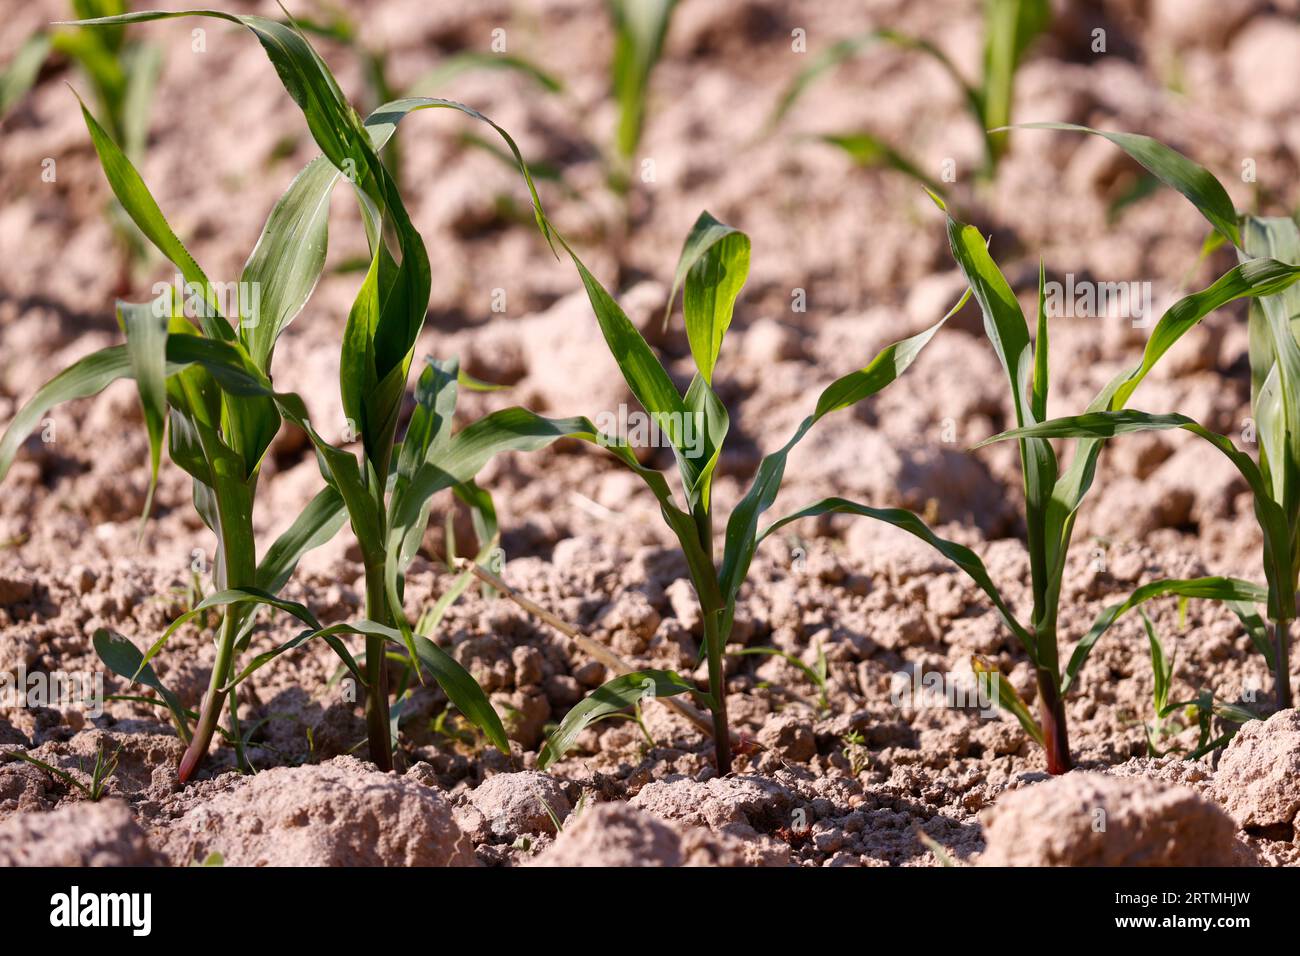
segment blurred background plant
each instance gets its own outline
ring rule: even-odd
[[[147,138],[154,91],[162,64],[162,49],[157,43],[126,37],[125,27],[92,29],[56,24],[32,34],[0,76],[0,124],[21,101],[45,68],[72,63],[90,88],[98,115],[107,133],[133,163],[139,160]],[[119,274],[117,294],[125,295],[152,258],[148,244],[118,201],[109,202],[109,215],[120,250]],[[89,19],[126,14],[130,9],[129,0],[69,0],[71,19]]]

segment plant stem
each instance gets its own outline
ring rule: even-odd
[[[371,759],[381,771],[389,772],[393,769],[387,673],[386,644],[384,637],[367,635],[365,641],[367,694],[365,711]],[[366,614],[372,621],[392,626],[383,579],[383,564],[368,564],[366,570]]]
[[[1275,694],[1278,710],[1293,708],[1293,699],[1290,678],[1289,653],[1289,620],[1279,620],[1275,622],[1274,635],[1275,679]]]
[[[1068,739],[1068,731],[1063,699],[1059,693],[1054,675],[1050,671],[1040,668],[1037,673],[1040,710],[1040,723],[1043,733],[1049,773],[1053,775],[1064,774],[1073,768]]]
[[[731,755],[730,736],[727,712],[724,661],[721,644],[722,636],[719,632],[716,613],[705,609],[704,618],[704,635],[708,666],[710,692],[714,702],[712,711],[716,766],[720,776],[731,772]]]
[[[208,690],[203,698],[199,720],[178,769],[178,779],[182,784],[189,781],[206,755],[222,711],[226,695],[222,689],[229,680],[239,619],[232,606],[227,611],[223,619],[217,643],[217,654],[213,667]]]
[[[725,644],[727,636],[719,627],[722,610],[714,600],[703,597],[707,593],[697,581],[696,585],[701,601],[705,648],[708,667],[710,693],[713,699],[712,716],[716,766],[720,777],[731,773],[731,744],[726,699],[725,664]],[[713,556],[712,511],[706,504],[701,503],[692,510],[700,545],[712,565]]]

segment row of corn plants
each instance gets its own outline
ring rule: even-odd
[[[256,309],[223,316],[209,279],[171,228],[127,154],[84,104],[83,116],[111,190],[136,227],[181,274],[193,295],[116,306],[125,343],[96,352],[56,376],[21,409],[0,441],[0,480],[41,418],[57,403],[91,396],[119,378],[135,380],[149,441],[151,471],[148,516],[163,452],[192,478],[194,509],[217,537],[216,591],[180,616],[142,653],[118,634],[98,632],[93,643],[108,668],[156,693],[187,745],[179,777],[190,780],[220,733],[246,764],[238,718],[238,686],[255,671],[312,639],[326,642],[364,693],[369,755],[380,768],[392,769],[396,735],[387,662],[398,655],[413,675],[435,679],[453,705],[500,749],[509,750],[501,719],[470,674],[428,637],[436,618],[412,625],[404,607],[404,576],[424,537],[434,496],[453,493],[474,510],[485,541],[495,534],[495,509],[474,476],[499,452],[537,450],[565,437],[601,447],[642,478],[679,545],[701,608],[706,688],[669,671],[645,670],[619,675],[573,708],[544,745],[539,762],[546,767],[569,751],[584,727],[653,696],[691,695],[711,712],[717,768],[728,773],[732,759],[724,662],[738,601],[754,555],[764,538],[803,518],[845,513],[885,522],[924,540],[973,579],[1036,669],[1037,717],[993,667],[976,662],[1004,705],[1043,748],[1053,774],[1072,766],[1064,700],[1098,637],[1126,610],[1162,594],[1225,600],[1236,610],[1277,675],[1279,706],[1288,706],[1286,627],[1293,618],[1300,553],[1295,518],[1300,357],[1290,323],[1295,301],[1300,243],[1293,221],[1238,218],[1221,185],[1205,170],[1151,138],[1102,133],[1195,203],[1221,236],[1239,248],[1242,261],[1206,288],[1182,298],[1160,317],[1140,363],[1116,376],[1079,417],[1048,421],[1048,320],[1041,266],[1035,334],[979,229],[956,220],[938,196],[954,260],[970,286],[944,317],[829,383],[786,443],[763,458],[748,490],[723,524],[714,513],[712,483],[731,419],[714,386],[736,302],[748,277],[751,238],[704,211],[685,239],[673,281],[668,318],[678,297],[695,372],[683,392],[615,299],[547,219],[529,171],[509,134],[469,106],[429,97],[404,97],[382,104],[364,118],[348,103],[325,62],[296,25],[257,17],[196,11],[131,14],[82,22],[99,30],[181,16],[215,17],[245,27],[259,41],[322,153],[298,174],[273,209],[240,277],[262,291]],[[553,251],[572,260],[600,330],[631,392],[672,443],[678,481],[641,464],[632,448],[583,417],[547,418],[514,406],[453,429],[459,387],[477,387],[452,361],[428,360],[416,379],[413,411],[399,439],[399,424],[431,289],[431,261],[381,153],[407,115],[430,109],[453,110],[486,124],[500,138],[528,187],[539,230]],[[828,497],[763,523],[779,492],[790,452],[821,419],[874,396],[904,373],[947,320],[973,298],[1007,377],[1016,428],[990,439],[1019,442],[1033,603],[1018,615],[973,550],[939,536],[911,512]],[[1193,431],[1230,456],[1250,484],[1265,537],[1265,587],[1227,577],[1155,582],[1105,612],[1062,667],[1057,623],[1071,532],[1106,440],[1125,431],[1173,426]],[[339,403],[361,445],[358,453],[325,440],[298,395],[275,388],[271,366],[278,338],[306,305],[325,266],[330,195],[345,180],[358,201],[371,256],[342,335]],[[1127,402],[1160,357],[1209,313],[1242,297],[1251,299],[1252,391],[1263,437],[1260,465],[1190,419],[1131,411]],[[252,517],[263,456],[282,427],[300,429],[314,448],[323,487],[285,533],[269,543],[256,540]],[[348,526],[365,568],[365,617],[324,627],[306,605],[280,596],[302,556]],[[159,679],[151,663],[181,626],[219,610],[211,683],[197,711],[188,711]],[[258,655],[249,650],[258,625],[271,613],[287,614],[302,626],[294,638]],[[1168,714],[1169,667],[1152,631],[1158,717]],[[1070,465],[1062,467],[1051,439],[1076,439]],[[1258,604],[1266,604],[1275,639],[1266,639]],[[439,604],[444,608],[469,581],[463,575]],[[690,436],[687,422],[703,422],[703,442]],[[362,638],[365,653],[353,655],[348,636]]]

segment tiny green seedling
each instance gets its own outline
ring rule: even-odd
[[[859,731],[853,730],[841,736],[842,750],[842,755],[849,765],[850,774],[856,778],[870,768],[871,756],[866,739]]]
[[[1193,725],[1198,729],[1198,743],[1185,757],[1189,760],[1195,760],[1226,745],[1236,733],[1236,726],[1212,740],[1213,718],[1218,717],[1234,726],[1255,719],[1255,715],[1240,707],[1218,700],[1211,691],[1202,688],[1194,698],[1173,702],[1169,700],[1175,668],[1175,654],[1167,654],[1154,626],[1144,610],[1139,610],[1148,641],[1153,677],[1153,722],[1143,724],[1146,731],[1148,755],[1156,758],[1185,750],[1176,743],[1161,749],[1164,742],[1177,736]]]
[[[106,795],[108,782],[116,772],[122,747],[120,745],[112,754],[108,754],[102,740],[97,750],[94,764],[88,769],[82,764],[79,768],[82,775],[89,779],[85,782],[68,772],[36,758],[20,750],[3,751],[3,755],[18,759],[45,771],[81,793],[88,801],[97,802]]]
[[[839,65],[882,43],[923,54],[939,65],[959,89],[968,112],[982,134],[984,153],[983,175],[992,178],[1007,147],[1007,134],[1000,129],[1010,124],[1015,75],[1030,44],[1049,26],[1052,5],[1046,0],[985,0],[985,31],[981,78],[977,86],[969,83],[950,58],[932,42],[889,29],[878,29],[838,41],[813,60],[795,79],[781,97],[768,126],[773,126],[788,114],[815,80]],[[823,135],[821,139],[844,150],[859,166],[890,168],[917,181],[936,193],[944,189],[917,164],[880,138],[866,131]]]
[[[782,658],[801,672],[818,691],[816,706],[818,712],[824,714],[830,712],[828,676],[828,663],[822,646],[818,644],[816,650],[816,664],[808,665],[797,655],[777,648],[764,646],[729,649],[727,653],[733,656],[773,656]]]

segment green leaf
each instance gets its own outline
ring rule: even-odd
[[[151,106],[157,81],[162,65],[162,49],[155,44],[140,43],[133,46],[128,54],[124,54],[125,86],[122,103],[122,147],[127,156],[138,156],[142,154],[147,140]]]
[[[0,120],[4,119],[9,112],[33,85],[49,52],[50,40],[48,34],[41,32],[33,35],[25,41],[7,67],[0,75]]]
[[[882,168],[891,169],[908,177],[935,193],[943,194],[946,190],[943,185],[926,174],[912,161],[900,153],[883,140],[868,132],[857,132],[841,134],[825,134],[814,138],[842,149],[856,165],[865,168]]]
[[[330,541],[347,520],[347,514],[342,497],[334,487],[328,485],[315,495],[289,528],[275,540],[257,566],[256,583],[260,589],[273,594],[278,593],[291,576],[299,561],[306,553]]]
[[[1030,43],[1047,28],[1051,20],[1051,5],[1049,0],[986,0],[981,116],[983,129],[988,130],[1004,127],[1010,122],[1014,95],[1014,80],[1015,74]],[[1006,135],[990,136],[995,157],[1004,154],[1006,147]]]
[[[181,627],[207,610],[212,608],[243,604],[265,605],[290,613],[314,630],[321,630],[321,625],[309,609],[300,603],[286,600],[261,589],[249,587],[228,588],[208,596],[176,618],[172,622],[144,655],[139,665],[142,669],[159,653],[173,634]]]
[[[1045,420],[1049,391],[1049,336],[1045,289],[1045,274],[1044,263],[1040,257],[1038,293],[1037,328],[1034,344],[1033,359],[1034,365],[1032,381],[1030,408],[1035,421]]]
[[[964,546],[937,536],[915,513],[902,509],[883,509],[866,506],[841,498],[834,497],[824,499],[776,521],[762,532],[758,540],[762,540],[786,525],[805,518],[837,513],[869,517],[908,532],[929,544],[968,575],[990,599],[1002,620],[1023,645],[1032,661],[1037,661],[1037,646],[1034,637],[1019,624],[989,576],[985,566],[975,553]]]
[[[823,416],[848,407],[880,391],[902,375],[946,321],[959,311],[971,297],[968,289],[954,307],[933,326],[915,335],[886,347],[865,367],[845,375],[831,383],[820,395],[814,412],[804,420],[794,434],[781,449],[764,457],[749,490],[733,510],[726,529],[723,563],[719,577],[724,602],[731,605],[745,579],[759,541],[758,526],[761,515],[770,508],[779,492],[788,455],[793,448]]]
[[[416,80],[408,90],[407,96],[423,96],[448,83],[460,75],[477,70],[498,70],[516,73],[529,79],[546,92],[559,93],[565,89],[561,80],[535,63],[522,57],[509,54],[466,50],[447,56],[435,67]]]
[[[132,362],[125,346],[114,346],[96,352],[77,361],[40,388],[32,398],[19,409],[0,440],[0,482],[5,477],[19,449],[41,422],[46,413],[55,405],[97,394],[113,382],[132,375]]]
[[[1148,136],[1123,132],[1110,132],[1068,123],[1028,123],[1010,127],[1014,129],[1040,129],[1082,132],[1102,137],[1119,147],[1159,180],[1184,195],[1216,230],[1235,245],[1240,245],[1241,239],[1236,211],[1224,187],[1209,171],[1177,151]]]
[[[1125,613],[1149,600],[1168,595],[1233,602],[1262,602],[1268,600],[1268,590],[1247,581],[1228,577],[1212,576],[1192,579],[1164,579],[1149,583],[1134,590],[1126,600],[1106,608],[1099,614],[1092,627],[1076,647],[1067,666],[1062,687],[1062,695],[1068,691],[1099,638]]]
[[[150,512],[157,483],[167,414],[166,368],[166,346],[170,316],[158,308],[158,303],[135,304],[119,301],[117,305],[118,318],[127,339],[126,349],[130,360],[132,376],[136,381],[150,446],[150,481],[142,516],[142,525]]]
[[[627,160],[634,155],[640,142],[645,116],[650,75],[661,56],[665,38],[677,0],[607,0],[615,31],[615,44],[612,67],[612,82],[614,97],[619,107],[619,120],[615,142],[619,155]]]
[[[983,314],[985,332],[1008,377],[1016,422],[1022,427],[1036,421],[1037,387],[1047,382],[1038,378],[1036,357],[1030,342],[1027,324],[1014,293],[988,251],[986,243],[978,230],[947,215],[947,228],[952,254],[966,277]],[[1025,437],[1020,444],[1026,506],[1027,545],[1030,558],[1035,627],[1051,631],[1055,605],[1053,594],[1058,590],[1068,540],[1053,531],[1048,511],[1058,475],[1057,459],[1049,443]]]
[[[241,296],[247,288],[253,297],[251,314],[241,315],[240,336],[254,363],[264,372],[269,372],[273,349],[280,334],[299,313],[312,294],[323,269],[328,238],[328,219],[332,189],[341,174],[323,157],[317,157],[301,171],[275,205],[241,274]]]
[[[578,257],[569,251],[586,290],[607,345],[635,398],[667,434],[674,447],[680,449],[683,443],[682,423],[685,410],[683,398],[645,340],[613,298],[586,268]]]
[[[678,293],[685,284],[684,312],[687,335],[696,365],[705,382],[710,385],[725,334],[731,322],[735,301],[748,276],[751,242],[746,234],[719,221],[706,211],[701,213],[685,242],[679,260],[667,307],[669,315]]]
[[[595,721],[649,699],[677,696],[683,693],[700,694],[695,687],[673,671],[646,669],[621,675],[599,687],[571,709],[545,743],[539,755],[538,768],[544,770],[563,757],[572,749],[582,731]]]
[[[499,716],[482,689],[466,669],[428,638],[415,634],[413,640],[417,656],[421,664],[428,669],[450,700],[464,716],[483,731],[491,742],[503,753],[510,753],[509,743]]]
[[[1275,669],[1273,648],[1268,625],[1258,612],[1255,603],[1248,601],[1226,600],[1225,604],[1238,618],[1256,650],[1264,657],[1270,670]]]
[[[1042,729],[1023,700],[1014,687],[1001,673],[996,666],[979,655],[972,655],[971,662],[977,681],[983,682],[985,691],[995,704],[1012,714],[1018,721],[1027,734],[1041,746],[1046,746]]]
[[[1249,351],[1252,374],[1252,394],[1255,399],[1257,423],[1262,447],[1261,466],[1270,478],[1275,498],[1289,515],[1294,515],[1300,504],[1300,346],[1296,339],[1297,319],[1300,315],[1300,285],[1293,285],[1251,302]],[[1300,265],[1300,230],[1293,219],[1247,217],[1243,224],[1243,245],[1239,256],[1266,256],[1294,265]],[[1300,567],[1300,554],[1298,550],[1294,566]]]
[[[769,125],[774,125],[782,119],[815,81],[832,69],[878,43],[882,42],[924,54],[943,68],[962,92],[969,112],[982,124],[982,98],[980,93],[967,82],[955,65],[939,48],[928,42],[888,29],[878,29],[840,40],[815,57],[784,91],[769,121]]]
[[[1268,297],[1292,287],[1300,278],[1300,267],[1270,259],[1250,259],[1234,267],[1205,289],[1181,298],[1163,315],[1153,330],[1144,351],[1141,363],[1131,372],[1117,376],[1089,407],[1090,411],[1122,407],[1157,361],[1188,331],[1214,310],[1237,299],[1249,297]]]
[[[1152,622],[1144,610],[1138,609],[1148,639],[1153,675],[1153,700],[1155,712],[1159,718],[1165,716],[1174,665],[1174,658],[1166,658],[1163,646]]]
[[[135,167],[82,103],[82,113],[105,175],[116,197],[138,228],[181,273],[188,287],[198,292],[203,307],[202,326],[207,335],[216,339],[231,340],[235,332],[220,314],[214,291],[205,274],[181,241],[175,235]]]
[[[132,683],[141,684],[157,691],[163,702],[171,714],[182,740],[188,742],[190,735],[185,713],[177,696],[163,685],[153,669],[144,659],[141,653],[130,640],[119,633],[100,627],[93,634],[92,643],[97,655],[109,670]]]
[[[826,690],[826,673],[824,669],[825,661],[824,654],[819,644],[818,650],[820,670],[805,663],[801,658],[794,654],[774,647],[760,646],[735,649],[728,649],[727,653],[732,656],[769,656],[780,657],[802,672],[807,679],[824,694]]]

